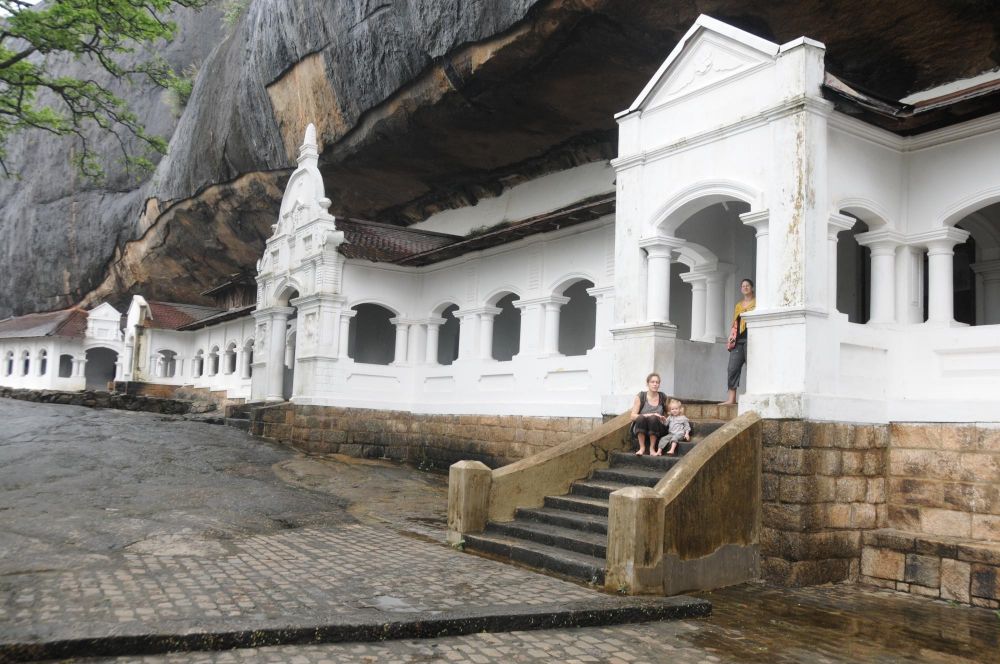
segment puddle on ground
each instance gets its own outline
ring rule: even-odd
[[[413,606],[400,598],[383,595],[378,595],[366,600],[359,601],[358,606],[362,608],[372,608],[381,611],[399,613],[414,613],[424,611],[425,609]]]

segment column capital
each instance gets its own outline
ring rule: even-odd
[[[424,322],[423,320],[399,316],[388,319],[390,323],[397,326],[408,325],[420,324]]]
[[[693,269],[690,270],[679,275],[682,281],[689,284],[693,287],[696,285],[704,287],[708,279],[709,274],[702,272],[697,272]]]
[[[454,312],[454,315],[461,318],[472,316],[486,315],[495,316],[501,313],[502,309],[497,307],[487,306],[480,307],[477,307],[465,309],[460,309]],[[514,301],[515,307],[520,300],[519,300]]]
[[[828,221],[828,239],[835,240],[837,235],[843,231],[852,229],[858,220],[855,218],[838,212],[834,212],[830,214]]]
[[[673,252],[677,249],[686,244],[686,240],[672,236],[658,234],[641,238],[637,245],[645,250],[650,257],[663,257],[670,258]]]
[[[329,304],[343,306],[347,301],[347,297],[341,294],[327,293],[321,292],[317,292],[296,298],[289,303],[300,308],[315,304]]]
[[[561,306],[569,302],[569,298],[564,296],[552,295],[528,299],[517,300],[512,303],[517,309],[524,309],[533,306],[557,305]]]
[[[598,299],[605,297],[614,297],[615,293],[615,288],[612,284],[607,286],[597,286],[586,289],[587,294]]]
[[[979,261],[970,265],[970,267],[977,275],[981,275],[985,280],[995,280],[1000,279],[1000,260],[989,260],[985,261]]]
[[[253,312],[253,316],[256,321],[265,321],[280,317],[286,318],[296,311],[293,307],[273,306],[260,309],[258,309]]]
[[[739,217],[742,223],[755,229],[757,236],[764,236],[768,234],[769,230],[769,210],[765,209],[766,210],[752,211],[740,214]]]
[[[442,317],[430,317],[416,322],[427,325],[430,327],[435,327],[440,326],[446,323],[446,319]]]
[[[964,243],[970,236],[970,232],[953,227],[945,227],[914,235],[908,237],[909,243],[927,248],[929,254],[951,253],[952,248],[957,244]]]
[[[856,235],[855,238],[859,245],[868,247],[872,252],[873,255],[888,255],[894,253],[896,248],[906,244],[906,238],[901,234],[895,231],[886,229],[866,232]]]

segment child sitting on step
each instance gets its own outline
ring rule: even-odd
[[[670,446],[667,456],[675,456],[679,441],[690,441],[691,424],[689,420],[683,413],[683,403],[676,399],[670,399],[668,406],[669,416],[660,416],[661,421],[666,425],[667,433],[658,440],[658,448],[651,453],[655,456],[661,456],[664,448],[669,442]]]

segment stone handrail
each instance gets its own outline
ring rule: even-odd
[[[543,505],[544,496],[566,494],[572,482],[588,477],[593,470],[608,466],[611,452],[626,449],[630,443],[627,434],[631,421],[630,413],[624,413],[602,424],[589,433],[492,471],[486,465],[476,461],[461,461],[451,466],[449,473],[448,537],[453,543],[461,540],[461,534],[481,532],[488,521],[511,521],[518,507],[537,507]]]
[[[656,594],[671,595],[694,590],[712,589],[753,580],[759,576],[759,541],[761,526],[761,420],[755,412],[748,412],[727,423],[696,446],[654,487],[629,487],[613,492],[610,499],[605,589],[632,594]]]

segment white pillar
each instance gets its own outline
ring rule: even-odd
[[[439,336],[440,328],[445,322],[445,318],[431,318],[425,321],[426,329],[425,363],[429,365],[438,365],[438,356]]]
[[[719,265],[715,271],[707,275],[706,282],[706,306],[705,341],[713,342],[726,339],[728,335],[727,324],[727,313],[725,303],[725,286],[728,275],[732,270],[732,266],[726,265]]]
[[[414,321],[410,323],[408,333],[408,343],[407,356],[408,362],[412,365],[423,364],[425,360],[426,340],[426,328],[423,323]]]
[[[852,217],[838,213],[832,213],[829,218],[827,227],[828,233],[828,284],[829,310],[831,314],[837,311],[838,285],[837,258],[838,234],[843,231],[852,229],[857,220]]]
[[[756,234],[755,269],[755,294],[758,310],[766,309],[772,302],[770,293],[769,274],[769,210],[744,213],[739,215],[743,224],[755,228]]]
[[[871,253],[870,290],[870,323],[893,323],[896,319],[896,273],[895,262],[896,250],[903,242],[903,237],[893,231],[873,231],[856,235],[859,245],[868,247]]]
[[[612,340],[610,330],[613,320],[613,311],[615,295],[613,286],[596,286],[586,290],[587,293],[595,298],[595,345],[592,352],[610,347]]]
[[[560,329],[561,307],[569,301],[569,298],[562,296],[552,296],[543,304],[544,310],[544,337],[543,354],[547,356],[559,356],[559,335]]]
[[[348,358],[349,340],[349,330],[350,320],[357,314],[357,310],[341,310],[339,314],[338,352],[337,353],[338,357],[344,359]]]
[[[660,322],[669,323],[670,279],[670,268],[672,257],[676,249],[686,242],[678,238],[669,236],[657,235],[640,240],[639,246],[645,249],[647,254],[646,313],[646,321],[651,322]]]
[[[390,318],[388,321],[396,327],[395,347],[393,365],[403,365],[407,363],[408,341],[408,333],[411,322],[400,318]]]
[[[295,310],[290,307],[282,307],[277,306],[255,312],[254,316],[257,321],[266,320],[268,327],[267,342],[267,357],[265,401],[283,401],[283,386],[285,362],[286,340],[286,330],[288,318]],[[211,362],[210,356],[206,356],[205,362]],[[203,371],[203,377],[208,372]]]
[[[976,325],[990,325],[1000,323],[1000,260],[991,260],[989,261],[980,261],[970,266],[978,278],[976,317]]]
[[[494,317],[500,313],[501,309],[494,307],[483,307],[479,312],[479,359],[484,360],[492,360],[493,344],[493,329]]]
[[[921,244],[927,248],[928,262],[928,323],[949,324],[953,322],[954,308],[953,261],[954,245],[965,241],[969,236],[969,232],[949,227],[920,236]]]
[[[680,274],[683,282],[690,284],[692,291],[690,324],[690,340],[695,341],[702,341],[706,334],[707,298],[707,275],[692,271]]]

